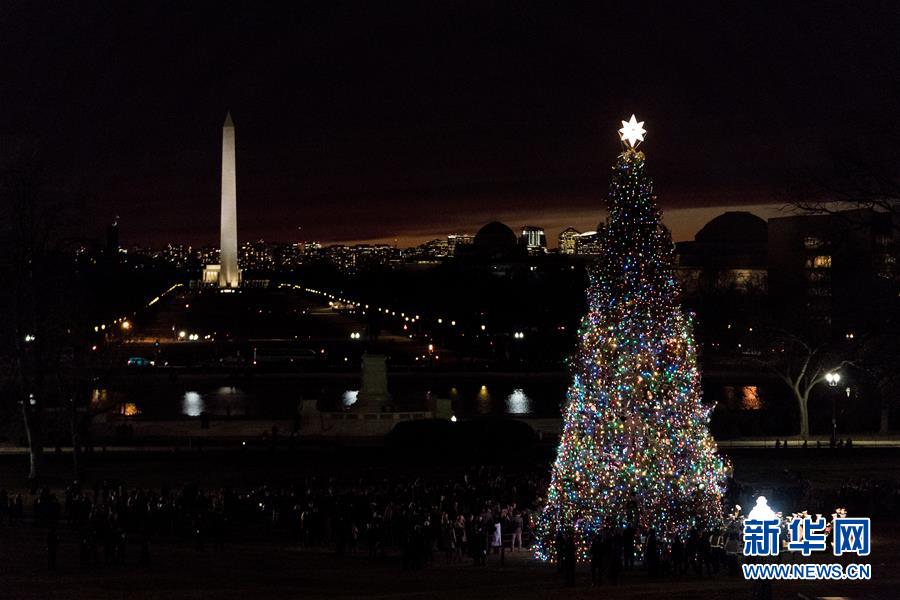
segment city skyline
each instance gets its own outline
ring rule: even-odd
[[[303,237],[302,233],[292,239],[269,238],[247,234],[239,230],[238,246],[260,242],[275,244],[292,244],[317,243],[325,245],[389,245],[402,249],[413,249],[435,240],[445,239],[453,234],[474,235],[482,227],[492,221],[499,221],[507,225],[517,232],[523,227],[531,225],[545,229],[548,250],[558,249],[558,234],[571,227],[582,233],[595,230],[597,225],[607,217],[605,211],[597,211],[598,219],[593,221],[588,215],[574,221],[562,221],[553,218],[539,222],[524,215],[511,214],[513,219],[500,218],[483,221],[470,220],[471,224],[452,229],[441,230],[440,224],[417,235],[391,235],[362,239],[314,239]],[[775,217],[790,216],[798,212],[792,207],[782,204],[763,204],[756,205],[716,206],[685,209],[673,209],[663,212],[663,222],[670,229],[674,242],[690,241],[703,226],[716,217],[731,211],[746,211],[765,220]],[[184,245],[196,248],[219,247],[214,233],[203,239],[143,239],[130,233],[127,229],[127,224],[120,224],[122,238],[121,245],[126,248],[143,247],[159,249],[169,245]]]

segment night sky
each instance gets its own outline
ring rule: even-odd
[[[239,239],[340,241],[389,240],[405,245],[456,232],[472,232],[489,220],[546,226],[550,238],[567,225],[591,230],[601,218],[609,170],[619,148],[616,129],[633,113],[646,122],[648,163],[675,239],[690,238],[705,221],[727,207],[747,206],[762,216],[774,215],[797,176],[825,168],[831,153],[896,118],[900,4],[895,2],[797,3],[725,2],[621,3],[617,8],[501,5],[493,3],[295,2],[292,9],[276,10],[258,2],[235,7],[227,3],[45,2],[0,3],[0,152],[6,155],[37,147],[55,186],[81,199],[98,236],[111,217],[120,215],[123,243],[210,242],[217,240],[221,123],[230,108],[237,128]]]

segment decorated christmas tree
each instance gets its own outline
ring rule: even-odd
[[[537,556],[554,560],[559,533],[574,535],[580,558],[585,558],[593,536],[605,529],[629,525],[643,532],[654,530],[661,539],[720,520],[725,467],[707,427],[710,409],[701,403],[700,380],[690,318],[680,308],[673,266],[673,243],[662,223],[651,180],[646,172],[644,154],[636,149],[646,132],[634,116],[620,129],[624,150],[613,167],[602,253],[589,274],[588,311],[581,324],[579,347],[570,361],[572,379],[564,412],[564,428],[552,471],[546,505],[537,522]]]

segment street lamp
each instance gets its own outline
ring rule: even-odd
[[[832,427],[831,446],[835,444],[837,439],[836,434],[836,427],[837,423],[836,418],[836,400],[837,394],[832,393]],[[836,372],[830,372],[825,375],[826,381],[831,388],[837,387],[841,378],[840,374]]]

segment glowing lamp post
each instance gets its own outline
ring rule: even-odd
[[[837,394],[832,393],[832,432],[831,441],[833,446],[837,439],[836,432],[836,400]],[[826,381],[830,387],[834,388],[838,386],[841,378],[840,374],[836,372],[830,372],[825,375]]]

